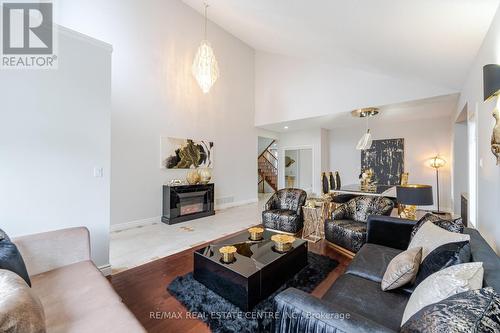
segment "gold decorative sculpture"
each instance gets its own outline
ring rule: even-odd
[[[409,174],[408,172],[404,172],[403,174],[402,172],[401,178],[400,185],[403,185],[404,186],[408,184],[409,178]]]
[[[398,211],[399,217],[403,219],[414,220],[416,220],[417,215],[416,214],[417,210],[417,206],[413,205],[409,205],[399,204]]]
[[[495,118],[496,122],[495,127],[494,125],[491,141],[491,148],[492,152],[496,157],[497,161],[496,165],[500,165],[500,112],[497,106],[493,111],[493,117]]]
[[[253,228],[249,228],[248,231],[250,235],[250,239],[254,241],[258,241],[263,239],[263,237],[264,229],[260,227],[251,227]]]
[[[295,241],[295,237],[294,237],[290,235],[281,234],[277,234],[279,235],[273,235],[270,239],[275,243],[275,247],[277,251],[281,252],[285,252],[289,251],[292,247],[293,242]]]
[[[496,164],[500,166],[500,113],[499,109],[500,101],[499,97],[500,95],[500,64],[488,64],[483,67],[483,91],[484,101],[487,102],[496,99],[496,103],[495,107],[493,111],[493,116],[496,121],[493,131],[491,141],[491,150],[493,154],[496,158]]]
[[[366,170],[362,172],[361,177],[361,189],[367,191],[373,190],[374,189],[373,180],[373,171],[370,167],[370,169],[366,169]]]
[[[220,247],[219,251],[222,257],[221,258],[224,263],[231,263],[234,261],[235,257],[235,253],[237,252],[237,248],[233,246],[225,246],[221,248]]]

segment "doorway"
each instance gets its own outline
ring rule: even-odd
[[[284,176],[285,180],[284,183],[286,188],[297,188],[302,189],[309,193],[312,193],[313,174],[312,155],[312,148],[305,148],[301,149],[284,149]]]
[[[454,128],[453,161],[453,175],[454,173],[453,182],[453,210],[456,215],[461,215],[461,207],[462,197],[468,197],[469,175],[469,147],[467,109],[465,106],[455,121]]]
[[[264,200],[277,190],[278,184],[278,148],[276,139],[258,136],[258,157],[257,161],[258,165],[257,171],[258,193],[259,199]]]

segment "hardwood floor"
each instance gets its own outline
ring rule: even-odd
[[[208,326],[200,320],[187,317],[186,310],[176,299],[167,292],[166,287],[174,278],[192,271],[194,251],[207,245],[203,244],[194,248],[119,273],[110,277],[110,281],[118,294],[122,297],[123,301],[138,319],[148,332],[197,333],[210,332]],[[316,253],[329,256],[340,263],[313,292],[314,296],[321,297],[333,283],[345,270],[351,259],[347,258],[332,248],[323,240],[315,244],[309,243],[309,250]],[[155,318],[151,314],[158,312],[160,317],[164,313],[170,313],[172,318]]]

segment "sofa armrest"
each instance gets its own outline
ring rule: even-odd
[[[276,208],[276,202],[277,196],[276,191],[268,200],[265,204],[264,206],[264,210],[266,211],[271,210],[278,208],[277,206]]]
[[[356,313],[350,312],[343,308],[339,305],[323,301],[309,294],[294,288],[290,288],[277,295],[274,299],[274,311],[276,317],[273,323],[273,327],[272,332],[279,333],[305,332],[308,333],[328,333],[341,332],[350,333],[393,332],[392,330],[377,323]]]
[[[13,240],[20,252],[26,265],[29,275],[32,276],[71,264],[87,260],[90,260],[90,241],[88,228],[83,227],[76,227],[18,237]]]
[[[368,217],[367,226],[367,243],[377,244],[401,250],[407,250],[411,237],[411,232],[417,221],[410,220],[387,216],[376,215],[372,215]]]

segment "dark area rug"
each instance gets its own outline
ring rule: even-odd
[[[309,293],[339,264],[328,257],[308,252],[308,265],[283,285],[273,294],[261,302],[250,312],[244,312],[234,305],[217,294],[213,292],[194,279],[192,273],[182,276],[177,277],[166,289],[186,307],[193,316],[207,323],[212,331],[216,333],[237,332],[270,332],[272,320],[273,304],[273,299],[276,294],[290,287],[296,288]]]

